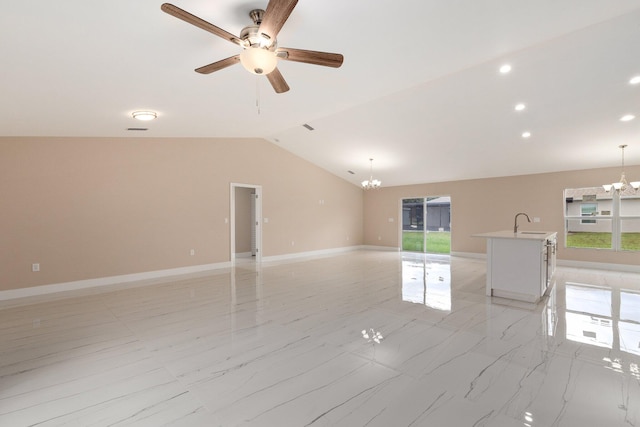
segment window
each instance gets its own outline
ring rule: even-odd
[[[640,251],[640,194],[633,194],[631,188],[624,193],[620,194],[616,192],[608,193],[601,187],[592,187],[588,188],[566,189],[564,193],[565,205],[565,237],[566,247],[579,248],[609,249],[619,251]]]
[[[403,251],[409,251],[426,253],[449,254],[451,250],[451,196],[430,196],[432,197],[412,198],[402,199],[402,226],[401,231]]]
[[[582,203],[581,206],[581,216],[595,216],[597,213],[597,203]],[[580,221],[583,224],[596,224],[596,220],[594,219],[584,219]]]
[[[623,195],[620,199],[620,246],[621,250],[625,250],[640,251],[640,194],[627,196]]]

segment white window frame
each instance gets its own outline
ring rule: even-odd
[[[613,193],[611,199],[611,210],[610,215],[598,215],[590,216],[589,220],[604,220],[611,221],[611,237],[612,239],[611,248],[580,248],[566,245],[569,220],[580,220],[582,225],[585,218],[582,214],[582,205],[580,209],[580,215],[568,215],[567,210],[567,205],[566,190],[563,192],[564,198],[564,202],[565,244],[565,248],[582,249],[611,250],[617,252],[640,252],[632,249],[622,249],[622,221],[632,219],[640,219],[640,215],[621,215],[621,204],[624,198],[617,192]],[[595,203],[597,207],[598,200],[591,202],[584,202],[580,201],[581,204]],[[579,190],[582,188],[574,188],[570,190]]]

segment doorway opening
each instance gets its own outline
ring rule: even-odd
[[[262,215],[262,187],[258,185],[231,183],[230,194],[231,198],[230,203],[230,256],[231,262],[235,264],[236,261],[249,262],[261,262],[262,248],[262,233],[261,229]]]
[[[451,254],[451,196],[428,196],[424,197],[402,199],[402,220],[400,233],[403,251],[437,254]]]

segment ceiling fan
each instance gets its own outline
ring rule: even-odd
[[[249,72],[259,75],[265,75],[276,92],[281,93],[288,91],[289,87],[277,67],[278,59],[339,68],[343,62],[343,55],[339,54],[290,48],[278,47],[276,37],[299,0],[270,0],[265,11],[261,9],[254,9],[249,14],[254,23],[244,28],[238,37],[174,5],[167,3],[162,4],[161,8],[164,12],[240,46],[244,50],[239,54],[198,68],[194,71],[203,74],[209,74],[240,62]]]

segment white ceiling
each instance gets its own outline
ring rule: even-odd
[[[276,95],[264,77],[253,76],[237,65],[209,75],[196,74],[193,69],[238,53],[239,47],[160,11],[161,1],[145,0],[66,1],[23,0],[5,3],[0,19],[0,57],[2,61],[0,108],[0,136],[207,137],[263,137],[355,184],[369,176],[369,157],[374,158],[374,177],[382,180],[384,186],[612,166],[620,165],[619,144],[627,143],[626,164],[640,164],[640,85],[631,86],[628,79],[640,73],[640,0],[301,0],[278,36],[279,46],[343,53],[344,65],[338,69],[281,61],[279,67],[292,90]],[[250,23],[249,10],[266,7],[266,0],[172,0],[174,4],[234,34]],[[158,119],[148,124],[149,130],[143,133],[125,130],[142,124],[131,119],[131,111],[147,108],[158,112]],[[505,62],[514,66],[510,75],[500,75],[497,68]],[[618,119],[628,113],[639,116],[626,124]],[[526,111],[514,112],[515,103],[526,102]],[[533,133],[527,141],[520,136],[525,129]],[[314,131],[302,127],[306,122]]]

